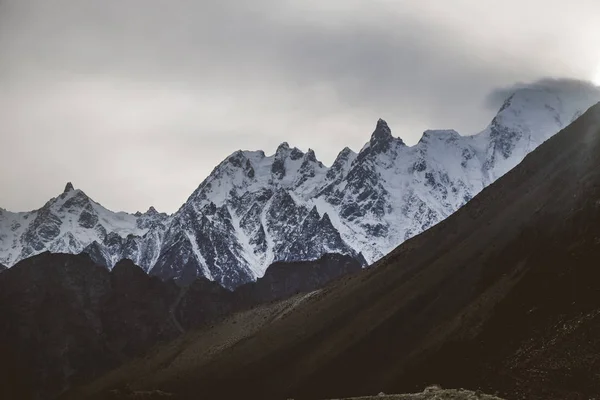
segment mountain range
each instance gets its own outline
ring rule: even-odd
[[[217,398],[222,399],[316,399],[339,398],[420,391],[433,383],[449,388],[468,388],[476,392],[497,393],[501,398],[540,400],[593,399],[600,391],[600,137],[600,103],[533,151],[515,168],[490,185],[444,221],[402,244],[370,267],[341,278],[321,289],[280,302],[268,303],[231,316],[188,337],[158,347],[145,358],[128,362],[111,372],[68,393],[65,399],[143,398],[155,393],[175,399]],[[455,398],[441,393],[426,398]]]
[[[358,153],[344,147],[330,167],[323,165],[312,150],[304,152],[283,142],[270,157],[262,151],[236,151],[219,164],[180,208],[171,216],[151,208],[145,213],[130,214],[108,210],[69,183],[63,193],[35,211],[15,213],[0,209],[0,263],[10,267],[20,260],[45,251],[77,254],[85,251],[95,262],[111,268],[121,259],[130,259],[152,275],[186,284],[198,277],[204,277],[232,289],[261,277],[269,265],[278,261],[315,260],[328,253],[348,255],[367,265],[379,259],[404,241],[430,228],[452,214],[482,190],[523,160],[527,154],[574,120],[600,98],[596,91],[580,91],[574,94],[543,88],[521,88],[507,98],[487,128],[474,136],[463,136],[452,130],[427,130],[416,145],[408,146],[399,138],[393,136],[386,122],[380,118],[370,139]]]

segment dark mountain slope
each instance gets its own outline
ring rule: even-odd
[[[222,339],[211,339],[209,352],[201,340],[170,345],[179,353],[167,368],[156,369],[150,359],[144,368],[119,370],[93,389],[127,382],[134,388],[159,388],[182,398],[212,397],[219,398],[321,398],[410,391],[437,380],[444,386],[481,388],[513,398],[549,399],[586,398],[600,393],[600,229],[600,105],[596,105],[568,127],[525,158],[523,162],[442,223],[405,243],[370,269],[343,279],[312,296],[304,297],[282,316],[278,308],[258,309],[216,327]],[[254,325],[270,316],[271,322],[246,331],[240,324]],[[210,331],[200,334],[200,338],[212,337]],[[243,330],[244,335],[226,335]],[[168,350],[158,350],[156,358]]]
[[[318,260],[313,261],[279,262],[272,264],[267,270],[264,276],[255,282],[241,286],[235,292],[241,302],[257,304],[287,298],[293,294],[310,292],[324,286],[330,282],[345,275],[361,271],[361,262],[349,256],[337,254],[326,254]]]
[[[254,282],[248,283],[231,292],[225,289],[215,282],[202,278],[197,279],[184,292],[176,308],[176,316],[186,330],[196,328],[208,322],[212,322],[222,316],[228,315],[235,311],[247,310],[257,305],[287,298],[299,293],[307,293],[323,287],[333,280],[352,273],[356,273],[362,269],[361,262],[349,256],[336,254],[326,254],[319,259],[314,261],[278,262],[273,264],[268,268],[263,277]]]
[[[160,341],[174,339],[179,333],[170,320],[169,306],[174,300],[179,289],[172,283],[164,283],[147,275],[130,261],[119,262],[111,272],[93,263],[87,255],[43,254],[27,259],[0,275],[0,313],[2,320],[0,327],[0,398],[50,398],[72,385],[119,365],[127,358],[141,353]]]
[[[0,265],[0,272],[1,272],[7,269],[7,267],[1,264]]]
[[[1,275],[0,284],[0,398],[52,398],[66,389],[97,376],[133,357],[141,355],[158,343],[174,339],[189,329],[200,327],[239,310],[247,309],[260,303],[288,297],[299,292],[317,289],[333,278],[362,269],[359,262],[347,256],[327,255],[315,262],[280,263],[269,268],[264,278],[247,285],[241,293],[227,291],[217,283],[201,278],[188,287],[179,288],[173,281],[163,282],[159,278],[149,276],[130,260],[120,261],[111,271],[94,263],[89,256],[44,253],[22,261]]]

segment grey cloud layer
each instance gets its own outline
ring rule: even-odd
[[[228,0],[188,1],[3,0],[0,7],[0,144],[9,151],[0,160],[0,206],[17,210],[37,207],[69,179],[109,207],[133,211],[152,205],[173,212],[221,159],[238,148],[273,150],[283,140],[304,148],[312,147],[327,164],[346,144],[357,149],[366,141],[377,117],[386,118],[397,135],[414,144],[426,128],[454,128],[468,135],[482,129],[491,116],[489,93],[519,81],[531,81],[543,76],[563,76],[587,80],[597,71],[600,56],[588,50],[600,42],[593,15],[600,15],[600,4],[587,0],[571,1],[567,13],[559,1],[505,1],[499,9],[476,0],[438,1],[290,1],[261,0],[252,2]]]

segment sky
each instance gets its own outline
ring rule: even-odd
[[[378,118],[386,119],[393,132],[410,145],[417,142],[425,129],[455,129],[466,136],[484,129],[499,106],[497,95],[516,84],[527,84],[547,77],[600,81],[600,3],[596,0],[513,0],[493,1],[467,0],[91,0],[0,0],[0,207],[14,211],[33,210],[60,193],[68,180],[109,209],[133,212],[153,206],[162,211],[174,213],[217,164],[237,149],[262,149],[270,155],[283,140],[303,150],[314,149],[318,158],[328,166],[345,145],[358,151],[369,138]]]

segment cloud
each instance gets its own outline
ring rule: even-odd
[[[526,83],[522,82],[516,83],[505,87],[497,88],[491,91],[486,98],[485,104],[491,111],[497,111],[502,105],[504,101],[512,95],[516,90],[529,88],[536,89],[541,89],[560,93],[564,93],[566,98],[571,94],[579,96],[583,95],[595,97],[600,97],[600,87],[589,81],[575,79],[546,77],[533,82]]]
[[[260,0],[249,2],[229,0],[180,1],[154,0],[3,0],[0,4],[0,145],[11,150],[0,159],[0,206],[18,210],[37,207],[71,180],[108,207],[133,211],[152,205],[174,212],[219,161],[238,148],[273,151],[282,140],[305,149],[311,146],[325,163],[330,163],[342,147],[362,148],[379,117],[387,119],[395,134],[410,144],[416,143],[426,128],[453,128],[466,135],[483,129],[494,114],[488,106],[498,88],[507,88],[515,82],[531,82],[543,76],[561,76],[587,80],[600,70],[600,35],[594,15],[600,15],[600,3],[586,0],[572,0],[567,11],[558,1],[512,0],[490,4],[474,0],[441,1],[337,0],[324,1]]]

